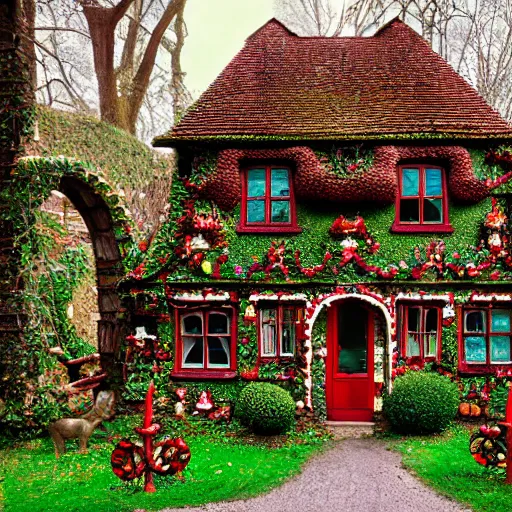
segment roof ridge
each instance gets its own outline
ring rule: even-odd
[[[277,19],[278,18],[273,17],[248,36],[245,40],[246,42],[253,38],[257,34],[264,31],[266,28],[272,24],[276,24],[280,26],[288,35],[296,37],[302,37],[297,34],[288,28],[284,23]]]

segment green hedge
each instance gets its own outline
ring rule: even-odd
[[[384,396],[383,411],[395,431],[406,434],[436,433],[446,429],[456,416],[459,403],[459,387],[448,378],[435,373],[410,371],[403,376],[396,379],[391,394]]]
[[[239,418],[242,423],[252,429],[255,433],[267,435],[283,433],[289,429],[293,423],[296,406],[289,392],[274,384],[259,382],[255,382],[247,385],[241,392],[235,408],[235,416]]]

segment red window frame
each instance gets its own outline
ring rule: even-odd
[[[237,227],[237,232],[242,233],[288,233],[290,234],[302,232],[301,228],[297,225],[296,216],[295,200],[292,173],[291,169],[285,165],[263,164],[259,165],[252,165],[243,169],[241,174],[242,186],[242,195],[240,221]],[[248,194],[248,174],[251,169],[265,169],[266,183],[265,195],[252,198],[250,200],[265,200],[265,222],[247,222]],[[271,175],[272,169],[285,169],[288,171],[290,196],[271,196]],[[290,205],[290,222],[271,222],[271,205],[273,200],[288,200]]]
[[[395,220],[390,231],[400,233],[406,233],[410,232],[415,233],[453,233],[453,228],[449,221],[448,195],[447,192],[446,173],[444,168],[435,165],[425,164],[403,164],[398,167],[398,191],[395,210],[396,211]],[[418,196],[402,196],[402,174],[404,169],[418,169],[420,178],[419,182]],[[425,193],[425,173],[426,169],[437,169],[441,171],[442,179],[442,195],[438,196],[427,196]],[[442,199],[442,222],[426,222],[423,220],[424,214],[423,207],[425,198]],[[400,221],[400,214],[401,200],[404,199],[418,199],[419,203],[419,222],[408,222]]]
[[[300,310],[304,311],[304,307],[301,305],[259,304],[257,313],[258,352],[260,360],[291,360],[295,358],[297,346],[297,342],[300,336]],[[274,354],[263,354],[263,337],[262,330],[263,326],[262,319],[262,311],[271,309],[276,310],[276,322],[277,334],[276,345]],[[293,315],[293,321],[295,325],[295,331],[292,354],[282,354],[282,336],[284,313],[285,310],[292,311]]]
[[[411,359],[411,363],[420,362],[429,362],[440,361],[442,349],[442,309],[444,305],[436,304],[412,303],[408,304],[400,303],[400,353],[404,358]],[[420,327],[419,331],[415,331],[420,339],[418,341],[420,354],[412,356],[407,353],[408,331],[409,333],[408,318],[408,313],[409,309],[420,309]],[[427,312],[430,309],[437,309],[437,326],[436,351],[435,355],[431,355],[425,356],[425,336],[427,333],[425,327]]]
[[[197,308],[175,309],[176,341],[175,364],[171,377],[180,378],[221,379],[236,378],[236,364],[237,317],[235,308],[229,306],[225,307]],[[221,313],[230,316],[229,322],[230,326],[230,339],[229,343],[230,355],[230,362],[229,367],[207,367],[208,353],[208,346],[206,339],[208,336],[208,316],[213,313]],[[203,320],[203,331],[202,335],[197,335],[203,337],[203,368],[192,368],[183,366],[183,347],[182,318],[187,315],[194,314],[201,313]]]
[[[496,373],[497,369],[504,368],[512,368],[512,361],[508,362],[491,362],[491,332],[490,328],[491,324],[491,314],[493,310],[501,310],[508,311],[511,316],[511,330],[512,328],[512,309],[504,307],[494,307],[491,305],[476,305],[460,306],[457,311],[458,317],[459,372],[462,374],[471,374],[475,375]],[[465,327],[465,313],[481,311],[485,312],[485,328],[483,333],[479,333],[485,338],[486,348],[486,362],[469,362],[466,360],[465,347],[465,338],[475,336],[476,332],[466,332]],[[512,355],[512,330],[507,332],[503,331],[497,331],[492,333],[498,335],[509,336],[511,344],[511,357]]]

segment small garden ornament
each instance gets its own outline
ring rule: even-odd
[[[55,447],[56,458],[66,451],[65,446],[65,440],[78,438],[80,443],[79,453],[86,453],[88,440],[95,428],[103,421],[112,417],[114,410],[114,395],[113,391],[100,391],[97,398],[93,409],[88,413],[79,418],[64,418],[51,423],[48,428]]]
[[[160,430],[160,424],[152,423],[153,415],[153,396],[155,389],[153,381],[151,381],[146,395],[144,420],[142,428],[136,427],[135,431],[143,437],[143,447],[137,445],[128,440],[123,440],[117,444],[111,456],[111,463],[114,474],[124,481],[129,481],[144,475],[144,492],[156,492],[153,482],[153,472],[164,476],[172,475],[183,470],[190,460],[191,456],[190,450],[182,438],[172,439],[165,439],[153,445],[153,438]]]
[[[179,388],[176,390],[176,394],[179,399],[179,401],[175,403],[175,415],[177,419],[185,419],[185,407],[187,403],[185,399],[187,391],[186,388]]]
[[[506,468],[506,484],[512,484],[512,450],[507,450],[512,443],[512,386],[510,386],[506,408],[505,421],[493,426],[482,425],[470,438],[470,451],[473,457],[478,463],[488,467],[495,467]]]

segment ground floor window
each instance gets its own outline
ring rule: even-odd
[[[280,358],[293,357],[295,354],[296,338],[296,325],[300,321],[304,314],[304,308],[296,306],[268,305],[270,306],[260,306],[258,314],[258,326],[259,336],[260,356],[264,358]]]
[[[227,308],[222,310],[199,310],[191,312],[179,312],[179,327],[177,349],[177,362],[181,370],[205,370],[230,369],[233,365],[233,311]]]
[[[416,358],[422,361],[430,361],[437,360],[440,352],[441,324],[442,319],[440,306],[428,305],[406,305],[402,304],[400,307],[400,315],[401,353],[403,357],[410,358]]]
[[[498,308],[484,307],[482,308],[464,308],[462,314],[462,363],[468,369],[497,364],[511,364],[511,310]]]

